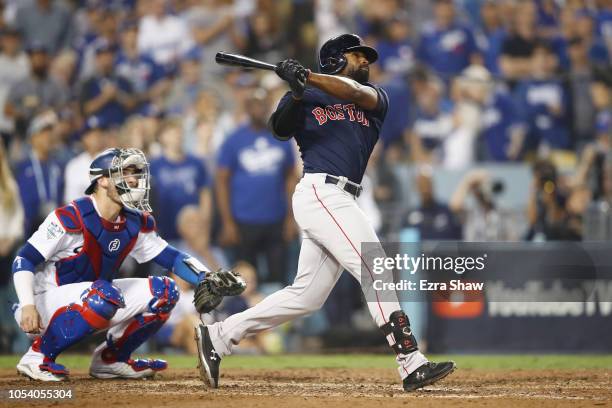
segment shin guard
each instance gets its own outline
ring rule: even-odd
[[[397,354],[407,354],[418,350],[417,341],[410,328],[410,323],[406,314],[403,311],[399,310],[390,314],[389,321],[380,328],[386,336],[393,335],[394,342],[391,346]]]
[[[55,363],[55,359],[61,352],[98,330],[102,330],[108,327],[110,321],[118,309],[125,306],[122,294],[119,289],[114,286],[109,282],[100,280],[93,283],[91,287],[84,291],[81,297],[82,305],[72,303],[57,310],[50,320],[45,333],[35,339],[31,349],[44,355],[44,360],[40,368],[55,374],[68,374],[67,370],[61,365]]]

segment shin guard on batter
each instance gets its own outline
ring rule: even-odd
[[[179,298],[179,291],[174,281],[170,278],[165,277],[149,277],[149,284],[153,297],[148,305],[148,313],[135,315],[123,332],[118,338],[114,338],[111,329],[107,335],[106,346],[102,351],[101,356],[103,362],[108,364],[118,362],[124,362],[130,365],[136,371],[148,369],[158,371],[167,368],[167,363],[163,360],[131,360],[131,354],[148,339],[157,332],[166,321]]]
[[[390,344],[394,351],[399,355],[405,355],[418,350],[417,341],[410,328],[410,323],[406,314],[403,311],[399,310],[390,314],[389,321],[380,328],[386,336],[392,335],[393,339]]]
[[[43,364],[40,365],[40,369],[59,375],[68,375],[68,370],[62,365],[55,363],[55,359],[61,352],[98,330],[102,330],[107,328],[111,319],[119,308],[125,307],[124,299],[119,289],[106,281],[99,280],[94,282],[90,288],[84,291],[81,297],[82,305],[72,303],[57,310],[52,317],[44,334],[36,338],[32,346],[32,350],[44,354]]]

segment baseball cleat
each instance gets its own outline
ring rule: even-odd
[[[68,380],[67,371],[63,370],[57,371],[51,371],[47,369],[47,365],[40,364],[36,363],[19,363],[16,367],[19,374],[29,378],[33,380],[47,382],[58,382]],[[63,366],[56,365],[58,366],[63,368]]]
[[[200,376],[204,382],[206,384],[212,388],[217,388],[219,379],[219,367],[221,362],[221,358],[215,350],[210,337],[208,329],[205,325],[201,324],[195,328],[195,338],[198,349],[198,357],[199,361],[198,368],[200,372]]]
[[[89,371],[90,376],[101,379],[123,378],[128,379],[137,379],[152,378],[157,372],[167,368],[167,363],[163,360],[141,359],[130,359],[126,361],[119,361],[105,362],[102,358],[102,353],[103,347],[98,347],[94,353]]]
[[[438,363],[428,362],[416,369],[416,370],[403,380],[403,387],[405,391],[412,391],[434,383],[444,378],[456,369],[456,364],[452,361],[444,362]]]

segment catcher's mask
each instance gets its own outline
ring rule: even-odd
[[[108,177],[115,186],[123,205],[128,208],[144,211],[152,211],[149,202],[150,178],[149,165],[144,154],[141,150],[134,148],[112,148],[106,150],[100,154],[92,161],[89,171],[90,184],[84,194],[90,194],[94,191],[98,179],[102,177]]]

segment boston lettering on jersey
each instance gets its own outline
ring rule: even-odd
[[[300,104],[303,114],[303,121],[295,132],[293,136],[297,143],[303,160],[305,173],[325,173],[337,176],[343,176],[355,183],[361,183],[369,158],[376,143],[388,108],[388,97],[385,91],[376,85],[366,84],[376,90],[378,94],[378,106],[372,110],[364,110],[358,107],[354,103],[331,96],[316,88],[307,88]],[[287,93],[278,104],[280,108],[292,98],[291,93]]]
[[[332,106],[326,106],[323,108],[318,106],[313,109],[312,112],[319,125],[323,125],[329,120],[335,121],[336,120],[349,120],[352,122],[357,122],[369,127],[370,124],[364,113],[364,111],[358,108],[353,104],[336,104]]]

